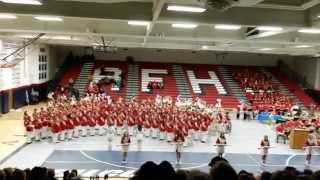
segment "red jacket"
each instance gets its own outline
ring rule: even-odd
[[[32,132],[34,128],[33,127],[32,125],[27,125],[26,128],[27,133],[28,132]]]
[[[54,122],[51,128],[51,131],[54,133],[59,133],[61,131],[60,124],[56,122],[55,124]]]
[[[101,116],[98,120],[98,125],[100,126],[104,126],[105,125],[105,121]]]

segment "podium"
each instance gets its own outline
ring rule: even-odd
[[[303,149],[304,144],[306,141],[308,137],[309,131],[308,131],[304,129],[295,129],[290,133],[289,142],[290,148],[295,149]]]

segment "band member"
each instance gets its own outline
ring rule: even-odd
[[[26,110],[24,113],[23,121],[24,119],[24,126],[26,130],[27,139],[27,143],[31,143],[32,141],[34,128],[32,124],[31,118],[28,114]]]
[[[156,119],[157,118],[153,118],[152,122],[152,126],[151,130],[152,138],[155,139],[158,137],[159,130],[158,125],[159,125]]]
[[[160,133],[159,138],[161,141],[165,139],[165,127],[164,123],[161,123],[160,126]]]
[[[176,145],[176,154],[177,164],[180,164],[182,150],[183,148],[184,138],[183,134],[179,131],[177,131],[176,135],[175,133],[174,141]]]
[[[60,127],[60,123],[58,122],[54,122],[51,127],[52,137],[52,142],[54,143],[58,143],[58,138],[61,130]]]
[[[219,132],[224,134],[227,133],[227,125],[223,120],[219,120],[218,124],[219,122],[219,127],[218,125],[219,129],[218,128]]]
[[[173,131],[174,133],[173,127],[173,123],[171,122],[167,122],[166,125],[167,125],[166,129],[167,133],[167,141],[170,142],[174,140],[174,135]]]
[[[105,124],[105,118],[101,116],[100,116],[98,120],[98,134],[101,136],[105,134],[105,128],[104,130]]]
[[[143,131],[144,129],[144,135],[145,137],[149,137],[151,133],[151,129],[150,131],[151,125],[148,119],[146,119],[144,122],[144,126]],[[146,115],[145,117],[147,118],[148,116]]]
[[[222,106],[221,101],[221,100],[219,97],[216,101],[215,107],[216,109],[217,114],[219,112],[220,112]]]
[[[266,164],[267,154],[268,156],[268,151],[270,147],[270,143],[267,135],[266,134],[260,144],[261,153],[262,157],[262,164]]]
[[[80,127],[79,129],[80,124],[80,120],[79,117],[73,117],[74,131],[73,136],[74,138],[78,138],[79,136]]]
[[[61,120],[59,123],[60,128],[59,139],[60,141],[64,141],[66,138],[65,139],[66,133],[66,125],[65,121]]]
[[[304,146],[306,154],[306,164],[308,167],[311,163],[312,154],[313,146],[316,146],[316,143],[313,136],[311,134],[307,137],[309,138],[307,139]]]
[[[138,131],[137,134],[137,139],[138,151],[141,151],[142,147],[143,135],[142,129],[142,125],[138,125],[137,130]]]
[[[95,117],[91,116],[89,119],[89,130],[88,128],[90,136],[94,136],[96,131],[96,122]],[[93,115],[92,113],[91,115]]]
[[[129,134],[131,137],[134,133],[134,129],[135,121],[133,117],[131,115],[128,120],[128,128]]]
[[[41,127],[41,139],[45,139],[48,138],[48,127],[49,123],[47,118],[46,115],[42,114],[41,117],[42,115],[41,125],[42,129]],[[42,110],[41,108],[42,112],[44,112],[43,107]]]
[[[123,155],[123,163],[126,163],[127,157],[128,152],[129,148],[131,142],[130,137],[128,133],[128,132],[125,131],[121,139],[121,143]]]
[[[88,132],[87,130],[88,128],[88,120],[86,116],[84,115],[83,114],[81,121],[81,136],[83,137],[87,136]]]
[[[67,140],[71,140],[73,135],[74,125],[72,120],[70,119],[66,119],[68,120],[65,120],[67,126],[67,130],[66,134],[67,134],[66,138]]]
[[[121,115],[118,116],[120,117],[116,117],[116,129],[117,135],[121,135],[123,131],[124,125],[124,121],[125,115],[121,114]]]
[[[38,119],[37,115],[33,121],[33,125],[35,130],[34,132],[35,138],[36,141],[40,141],[41,137],[41,134],[42,124],[39,118]]]
[[[220,133],[220,136],[217,138],[216,143],[218,156],[222,157],[225,151],[225,145],[227,144],[226,140],[225,135],[224,133]]]
[[[201,138],[200,139],[202,143],[206,143],[208,136],[208,127],[205,121],[204,120],[201,124],[200,129],[201,130],[200,135]]]
[[[243,119],[244,113],[244,107],[245,105],[242,100],[239,106],[238,104],[237,111],[237,113],[236,118],[239,119]]]
[[[187,146],[192,146],[193,144],[193,133],[194,135],[193,125],[190,119],[188,122],[188,126],[187,124],[188,128],[188,132],[186,142],[187,140]]]
[[[112,144],[114,137],[115,132],[115,128],[113,124],[111,123],[109,123],[108,126],[107,133],[108,145],[108,149],[111,150],[112,150]]]
[[[24,127],[26,128],[27,142],[29,144],[32,142],[33,134],[34,129],[32,124],[30,124],[32,123],[28,124]]]
[[[198,141],[200,137],[199,128],[199,123],[198,123],[196,118],[194,118],[194,122],[195,120],[194,125],[194,129],[193,127],[194,131],[194,141]]]

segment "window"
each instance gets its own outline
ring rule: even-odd
[[[46,54],[43,54],[39,55],[39,60],[38,58],[39,64],[39,80],[46,80],[47,78],[47,72],[48,74],[47,67],[48,65],[47,56]],[[40,52],[45,52],[45,50],[41,50],[40,48]]]

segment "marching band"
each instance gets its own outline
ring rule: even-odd
[[[215,143],[218,156],[222,157],[225,152],[225,147],[227,144],[225,134],[231,132],[232,125],[229,113],[224,111],[221,107],[221,99],[217,99],[217,104],[214,106],[207,105],[199,99],[193,101],[183,99],[178,97],[175,103],[172,102],[172,98],[157,96],[154,100],[148,99],[139,101],[134,98],[129,102],[126,102],[121,98],[113,102],[109,96],[91,94],[76,101],[63,98],[51,99],[48,104],[47,108],[34,109],[32,113],[24,112],[23,119],[27,137],[27,143],[29,143],[46,140],[56,143],[64,141],[70,141],[74,138],[90,136],[106,136],[108,143],[108,149],[112,151],[115,136],[122,136],[121,140],[121,144],[123,155],[123,162],[126,162],[128,152],[131,141],[130,136],[135,137],[138,151],[142,151],[142,143],[144,138],[150,138],[176,144],[176,152],[177,164],[180,164],[181,154],[184,147],[188,147],[193,145],[195,141],[205,143]],[[317,142],[311,134],[305,144],[306,158],[306,164],[310,166],[313,148],[318,147]],[[268,136],[264,136],[260,143],[260,147],[262,160],[262,165],[265,165],[270,146]],[[209,128],[214,125],[217,127],[216,131],[220,134],[214,142]],[[242,119],[244,115],[245,105],[242,103],[239,107],[237,113],[237,117]]]
[[[124,134],[127,137],[134,136],[137,140],[138,151],[142,150],[142,144],[143,138],[151,138],[169,142],[176,143],[177,147],[177,157],[181,157],[181,151],[184,146],[192,146],[194,141],[198,141],[204,143],[210,142],[209,133],[209,128],[214,122],[220,128],[216,131],[226,133],[230,131],[231,121],[228,113],[224,113],[221,109],[221,100],[217,101],[216,107],[218,111],[213,106],[208,106],[198,98],[194,101],[189,101],[182,99],[177,99],[178,103],[173,103],[172,99],[159,96],[154,100],[149,99],[138,101],[134,98],[129,102],[126,102],[121,98],[113,102],[110,97],[106,96],[92,94],[84,97],[77,101],[71,99],[63,98],[51,99],[48,103],[48,108],[34,109],[32,115],[25,111],[23,117],[28,143],[46,140],[55,143],[66,141],[70,141],[74,138],[90,136],[107,136],[108,145],[108,149],[111,150],[115,136],[120,136]],[[128,154],[126,146],[122,146],[124,154]]]

